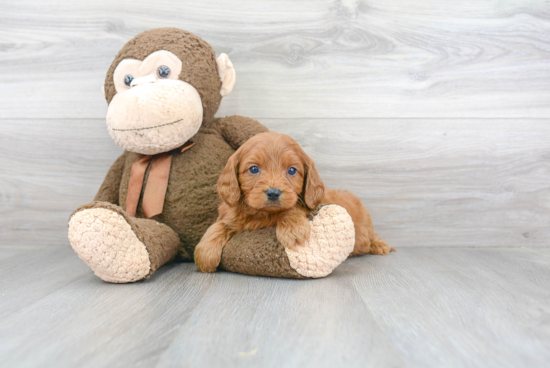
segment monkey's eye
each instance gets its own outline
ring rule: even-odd
[[[250,167],[248,171],[249,171],[249,173],[254,175],[259,173],[259,169],[258,166],[253,166],[251,167]]]
[[[170,76],[171,72],[169,67],[163,65],[158,68],[157,73],[160,79],[161,78],[167,78]]]
[[[125,76],[124,81],[125,85],[129,87],[131,86],[131,82],[132,82],[134,78],[130,75],[126,75],[128,76]]]
[[[287,172],[289,172],[287,173],[291,176],[295,176],[297,172],[296,168],[292,167],[290,167]]]

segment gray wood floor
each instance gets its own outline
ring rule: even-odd
[[[40,250],[24,250],[10,254],[0,251],[0,316],[0,361],[3,367],[114,367],[204,367],[512,367],[546,367],[550,361],[550,248],[403,248],[387,257],[369,256],[348,260],[325,279],[303,281],[252,277],[223,272],[207,275],[196,272],[193,264],[172,264],[163,268],[148,281],[121,285],[105,283],[95,277],[68,247],[50,247]]]

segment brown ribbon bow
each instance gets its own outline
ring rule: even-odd
[[[147,182],[143,197],[142,205],[145,218],[149,218],[162,213],[168,182],[172,158],[172,154],[176,151],[184,152],[196,144],[191,141],[187,141],[184,145],[177,149],[169,152],[155,155],[145,155],[139,154],[137,159],[132,166],[131,170],[126,203],[126,211],[130,216],[135,217],[146,171],[148,166],[151,165]]]

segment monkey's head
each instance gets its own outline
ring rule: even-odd
[[[129,151],[145,154],[155,154],[172,150],[182,145],[197,133],[203,121],[210,121],[216,112],[223,97],[232,91],[236,76],[232,64],[227,55],[222,54],[217,58],[211,46],[199,37],[189,32],[174,28],[160,28],[143,32],[126,43],[115,58],[107,73],[104,88],[104,95],[109,105],[107,115],[107,125],[110,134],[117,144]]]

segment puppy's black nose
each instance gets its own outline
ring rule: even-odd
[[[278,200],[281,194],[281,190],[279,189],[268,188],[265,192],[266,195],[270,201],[274,201]]]

